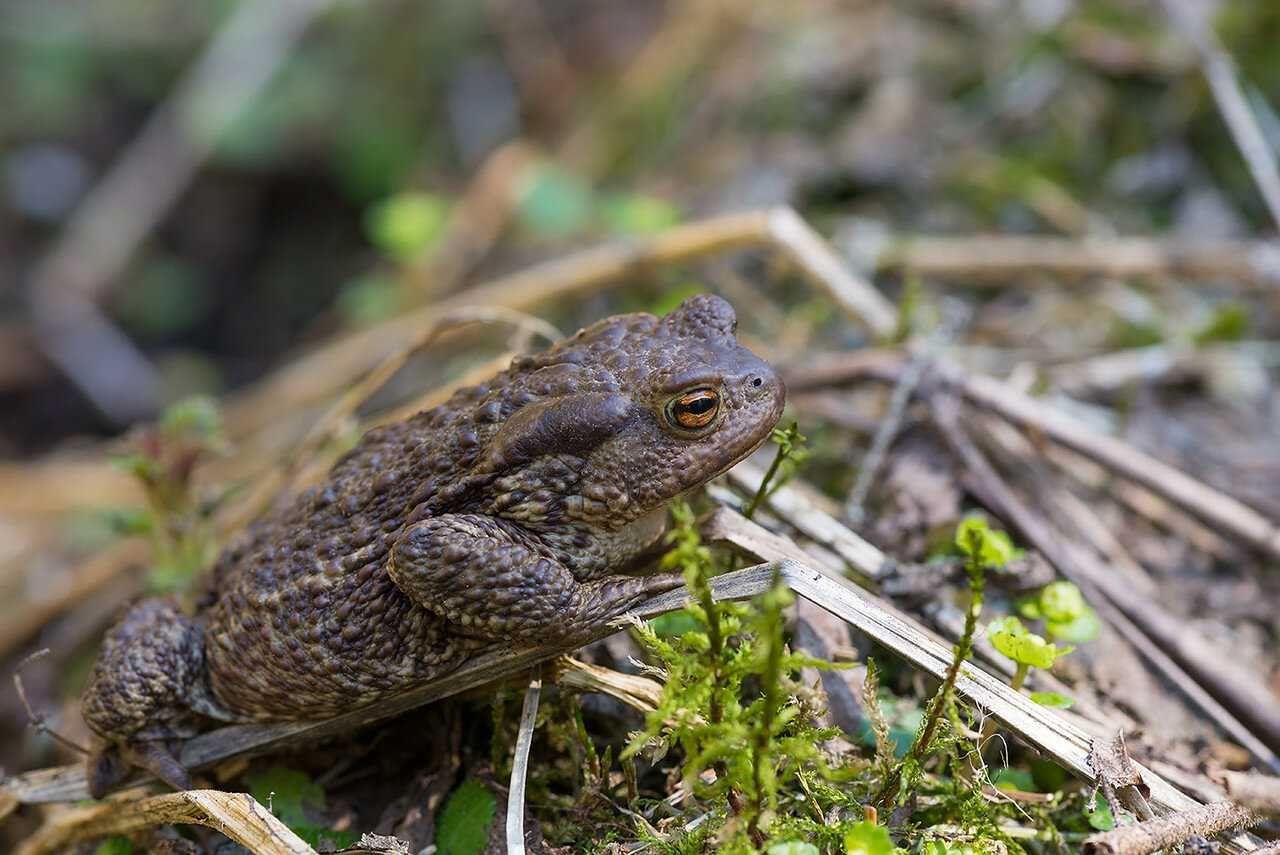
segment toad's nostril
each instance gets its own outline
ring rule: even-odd
[[[753,378],[752,382],[752,386],[758,388],[763,384],[763,378],[756,376],[758,377]]]

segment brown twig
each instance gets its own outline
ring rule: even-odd
[[[1092,835],[1084,841],[1083,852],[1087,855],[1143,855],[1174,846],[1194,836],[1210,837],[1256,824],[1260,818],[1245,808],[1228,801],[1198,806],[1163,818],[1150,820]]]
[[[1229,771],[1222,772],[1215,776],[1223,785],[1227,795],[1233,800],[1250,809],[1262,814],[1273,817],[1280,816],[1280,778],[1253,773]]]
[[[57,814],[16,848],[15,855],[41,855],[71,851],[76,842],[113,835],[123,835],[168,824],[196,824],[210,827],[258,855],[315,855],[315,851],[250,795],[209,790],[192,790],[125,802],[116,801],[76,808]]]
[[[1092,236],[1082,239],[1041,236],[1030,237],[992,234],[961,237],[905,236],[892,243],[876,261],[881,270],[899,270],[930,279],[962,279],[969,285],[1000,285],[1015,281],[1024,286],[1036,274],[1068,279],[1143,279],[1156,280],[1191,279],[1232,280],[1259,290],[1270,290],[1280,283],[1280,247],[1273,241],[1232,241],[1208,242],[1130,237],[1115,238]]]
[[[29,724],[38,731],[47,735],[60,744],[76,753],[85,755],[89,753],[87,749],[50,728],[44,716],[35,712],[31,705],[27,696],[22,678],[22,672],[28,664],[49,654],[50,650],[42,647],[27,656],[16,666],[13,678],[16,692],[23,707],[28,717]]]

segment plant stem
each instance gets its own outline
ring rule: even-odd
[[[765,473],[756,492],[742,514],[748,519],[752,519],[754,513],[763,502],[768,494],[768,489],[787,453],[787,448],[785,444],[780,444],[774,458]]]
[[[971,599],[962,635],[955,648],[953,658],[941,685],[931,700],[924,724],[919,735],[900,764],[896,766],[873,803],[883,809],[888,809],[897,797],[902,781],[902,770],[920,764],[928,751],[947,703],[951,695],[962,664],[971,654],[978,619],[982,608],[984,589],[984,578],[982,565],[975,559],[971,559],[966,566],[969,576]]]
[[[1021,690],[1029,673],[1030,667],[1028,663],[1018,662],[1016,666],[1015,674],[1013,676],[1010,683],[1011,688],[1017,691]]]

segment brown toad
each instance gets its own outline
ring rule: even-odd
[[[774,370],[735,341],[735,313],[724,300],[702,294],[663,318],[634,313],[602,320],[540,354],[518,357],[489,383],[458,391],[446,404],[370,433],[333,468],[326,483],[299,496],[290,507],[261,520],[219,558],[195,616],[188,616],[171,599],[141,601],[109,632],[82,703],[84,718],[103,741],[89,762],[90,789],[99,795],[123,776],[129,763],[146,768],[177,788],[188,786],[187,773],[173,757],[174,741],[193,735],[212,721],[320,719],[403,691],[451,671],[480,648],[503,642],[519,645],[583,636],[649,595],[679,586],[677,577],[620,575],[661,534],[667,502],[725,471],[762,444],[781,414],[785,391]]]

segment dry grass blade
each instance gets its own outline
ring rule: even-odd
[[[130,834],[143,829],[172,824],[197,824],[213,828],[257,855],[316,855],[314,850],[249,794],[207,790],[193,790],[146,798],[132,802],[110,802],[72,809],[56,815],[17,848],[15,855],[41,855],[71,851],[76,842],[112,835]]]
[[[662,685],[656,681],[644,676],[624,673],[600,666],[582,662],[570,656],[556,658],[553,664],[554,682],[560,687],[605,694],[634,709],[646,714],[657,709],[661,699]]]
[[[533,679],[529,684],[524,700],[511,772],[506,821],[506,842],[509,855],[524,855],[526,850],[524,823],[526,786],[529,756],[537,715],[542,679]]]

